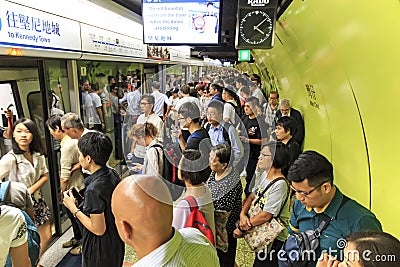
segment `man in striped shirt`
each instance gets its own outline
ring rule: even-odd
[[[142,175],[136,175],[125,178],[116,188],[113,194],[112,201],[112,211],[114,214],[118,231],[121,238],[124,242],[135,249],[139,260],[133,267],[164,266],[166,267],[171,266],[219,266],[219,261],[215,249],[205,236],[198,230],[193,228],[185,228],[177,230],[171,227],[173,214],[172,199],[166,185],[157,177]]]

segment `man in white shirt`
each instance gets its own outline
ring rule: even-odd
[[[201,109],[201,105],[199,99],[192,96],[190,96],[190,87],[187,85],[183,85],[180,89],[182,96],[181,100],[180,98],[175,107],[176,112],[177,111],[179,111],[179,109],[183,104],[187,102],[191,102],[197,105],[200,111]]]
[[[127,115],[125,123],[129,123],[131,125],[136,124],[137,120],[137,119],[141,113],[140,102],[141,97],[142,95],[139,89],[138,89],[133,86],[132,85],[133,90],[124,95],[119,101],[119,105],[126,101],[128,106],[127,107]]]
[[[259,101],[259,103],[263,103],[267,101],[265,100],[262,92],[260,88],[258,88],[256,84],[254,82],[250,82],[249,87],[251,96],[252,96],[256,97]]]
[[[105,126],[102,108],[101,98],[99,96],[95,91],[96,88],[93,88],[93,86],[89,86],[89,93],[85,100],[86,122],[87,124],[92,125],[93,125],[91,129],[95,129],[99,131],[103,131],[102,130]]]
[[[112,202],[112,211],[115,217],[117,229],[121,238],[125,243],[134,248],[140,260],[132,266],[138,267],[159,266],[169,267],[182,266],[219,266],[219,260],[215,249],[205,236],[199,230],[192,228],[185,228],[178,231],[171,227],[173,214],[172,209],[172,199],[167,187],[161,179],[151,176],[137,175],[125,178],[116,188],[113,193]]]
[[[156,81],[152,83],[152,95],[155,99],[154,107],[153,109],[156,114],[164,121],[169,114],[172,107],[172,105],[166,94],[160,92],[160,83]],[[165,112],[164,109],[164,104],[168,105],[167,106],[167,110]]]
[[[276,91],[271,91],[269,95],[268,103],[266,103],[265,114],[266,116],[265,121],[268,127],[268,132],[269,136],[272,132],[272,129],[274,125],[276,113],[278,109],[279,93]]]
[[[26,222],[24,216],[21,211],[17,208],[12,207],[4,205],[0,205],[0,210],[0,267],[5,265],[8,253],[10,253],[11,258],[13,266],[30,267],[31,265],[30,259],[28,255],[27,230]]]

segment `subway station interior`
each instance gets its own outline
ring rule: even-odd
[[[128,90],[133,87],[144,95],[152,92],[153,82],[159,82],[161,94],[189,83],[193,88],[198,84],[209,85],[226,73],[246,78],[249,84],[255,76],[259,77],[264,97],[268,98],[271,92],[277,92],[280,99],[290,99],[291,106],[300,112],[304,123],[304,141],[300,146],[302,151],[313,150],[326,157],[333,165],[334,183],[341,192],[373,213],[379,221],[384,232],[400,240],[399,222],[400,207],[396,203],[400,182],[396,176],[398,171],[400,144],[392,140],[399,132],[400,96],[400,2],[395,0],[375,2],[356,0],[153,0],[77,0],[61,1],[39,0],[0,0],[0,105],[2,116],[1,129],[7,129],[8,119],[2,112],[12,108],[15,121],[21,118],[28,118],[35,122],[46,151],[45,157],[49,180],[40,188],[50,211],[51,236],[48,248],[36,266],[82,266],[82,256],[70,255],[70,248],[63,248],[62,244],[72,238],[73,232],[60,192],[60,148],[45,123],[52,115],[52,94],[63,114],[73,112],[85,119],[85,114],[81,99],[83,80],[95,84],[100,88],[109,86],[107,76],[114,76],[120,91],[125,77],[130,77]],[[132,124],[122,124],[117,142],[113,114],[109,102],[102,101],[104,132],[112,140],[113,150],[107,164],[124,178],[132,173],[127,163],[132,141],[128,137]],[[235,266],[253,266],[255,255],[243,238],[237,238]],[[132,246],[126,245],[123,266],[133,266],[139,260]],[[0,138],[1,158],[12,149],[14,144],[10,139]],[[400,258],[394,262],[379,266],[400,266]],[[202,266],[195,262],[183,266]],[[258,266],[278,266],[266,263]],[[293,200],[298,196],[295,189]],[[241,172],[242,183],[246,182]],[[167,132],[173,128],[165,126]]]

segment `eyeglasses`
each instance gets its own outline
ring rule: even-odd
[[[178,116],[178,121],[184,120],[187,119],[183,117],[179,118]]]
[[[268,154],[262,153],[260,151],[260,156],[266,157],[271,156],[272,158],[272,154]]]
[[[207,117],[214,117],[219,114],[221,113],[208,113],[207,111]]]
[[[306,197],[311,194],[311,193],[319,188],[325,183],[329,181],[330,180],[327,180],[323,182],[322,183],[315,187],[311,190],[307,192],[298,190],[296,189],[291,185],[290,186],[290,187],[294,192],[299,194],[305,197]]]
[[[151,103],[141,102],[140,105],[143,106]]]

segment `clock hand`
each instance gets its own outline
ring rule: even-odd
[[[258,27],[257,28],[263,24],[267,19],[266,17],[265,19],[260,22],[257,26],[254,26],[255,28]]]
[[[262,34],[265,35],[265,33],[256,26],[253,26],[253,30],[256,30]]]

